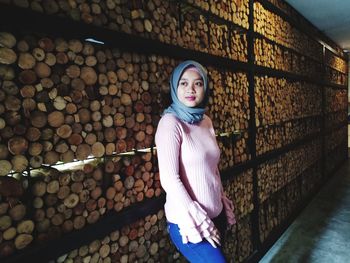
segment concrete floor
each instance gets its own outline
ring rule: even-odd
[[[350,263],[350,160],[329,180],[312,201],[290,226],[287,230],[261,260],[260,263],[269,263],[271,262],[278,263]]]

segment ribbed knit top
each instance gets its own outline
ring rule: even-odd
[[[159,122],[155,138],[156,142],[161,185],[166,193],[165,213],[168,221],[179,225],[184,241],[199,242],[213,226],[211,219],[219,215],[223,208],[223,190],[220,177],[218,170],[218,165],[220,154],[211,120],[205,114],[203,120],[198,123],[192,124],[181,121],[175,116],[171,114],[165,114]],[[228,212],[233,214],[232,210]]]

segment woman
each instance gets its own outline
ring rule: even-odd
[[[180,64],[174,69],[170,81],[172,104],[165,110],[157,128],[156,139],[161,184],[166,193],[165,213],[168,223],[168,228],[171,239],[182,254],[191,262],[226,262],[220,248],[221,244],[221,237],[224,233],[227,223],[231,225],[235,223],[232,202],[225,196],[221,182],[218,166],[220,152],[217,144],[213,127],[210,118],[204,114],[209,95],[208,81],[206,71],[199,63],[189,60]]]

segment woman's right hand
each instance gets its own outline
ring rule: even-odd
[[[216,227],[214,227],[214,228],[211,232],[210,236],[204,238],[215,248],[217,248],[217,244],[219,246],[221,246],[221,242],[220,233]]]

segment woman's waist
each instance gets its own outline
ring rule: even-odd
[[[182,205],[179,199],[174,198],[176,199],[167,198],[164,206],[165,214],[167,218],[167,220],[173,223],[178,223],[183,220],[185,220],[188,216],[188,211],[185,210]],[[199,200],[196,200],[205,211],[207,213],[208,217],[212,219],[216,217],[220,214],[223,209],[223,205],[221,199],[222,198],[216,199],[215,197],[216,201],[213,200],[209,202],[208,201],[203,203]]]

